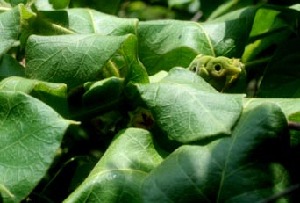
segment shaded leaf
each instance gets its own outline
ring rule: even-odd
[[[111,14],[116,14],[120,6],[120,0],[113,0],[108,3],[107,2],[106,0],[89,1],[77,0],[74,0],[70,1],[70,6],[73,7],[92,8],[99,11]]]
[[[21,77],[10,77],[3,79],[0,83],[0,91],[20,91],[28,94],[42,101],[53,108],[54,109],[61,114],[65,116],[66,115],[68,111],[67,96],[67,88],[66,84],[60,83],[48,83],[36,80],[29,79]]]
[[[245,11],[246,10],[251,6],[254,4],[253,0],[242,0],[244,1],[238,0],[229,0],[224,3],[219,5],[218,8],[213,11],[207,20],[208,21],[214,20],[218,19],[216,20],[224,19],[222,20],[228,19],[229,15],[231,17],[241,12],[241,10]],[[251,16],[246,16],[248,17],[252,16],[250,15]],[[243,16],[238,16],[241,17]]]
[[[288,28],[290,22],[286,22],[282,16],[283,12],[270,9],[261,7],[263,8],[258,9],[255,16],[252,29],[250,33],[250,39],[251,43],[247,45],[244,53],[242,58],[244,62],[248,61],[252,61],[261,54],[264,54],[267,50],[272,51],[279,45],[285,41],[293,33],[293,29]]]
[[[157,166],[162,160],[160,156],[154,148],[151,135],[148,131],[137,128],[128,128],[118,134],[99,162],[91,172],[88,178],[83,182],[81,186],[72,193],[65,202],[83,202],[81,201],[90,202],[96,201],[107,202],[141,202],[140,189],[142,183],[148,172]]]
[[[233,132],[232,137],[223,138],[213,142],[205,146],[182,146],[170,155],[156,168],[150,172],[143,185],[143,198],[144,202],[246,202],[256,202],[268,197],[274,193],[277,189],[282,190],[288,183],[287,175],[285,169],[279,164],[271,164],[275,160],[279,161],[278,155],[287,149],[279,148],[277,146],[288,147],[289,143],[287,138],[284,134],[287,126],[286,120],[280,109],[277,105],[264,104],[242,114],[242,116]],[[275,188],[278,186],[282,188]]]
[[[168,76],[159,83],[143,84],[135,84],[130,91],[134,91],[135,87],[140,96],[152,113],[155,121],[162,130],[167,133],[169,139],[184,142],[198,141],[213,138],[222,134],[231,134],[231,130],[238,119],[242,110],[241,99],[241,95],[235,96],[218,93],[210,87],[208,89],[208,84],[200,79],[199,80],[203,83],[191,83],[193,82],[183,83],[163,82]],[[214,91],[207,91],[210,89]]]
[[[124,79],[123,79],[116,77],[111,77],[91,84],[87,84],[85,85],[88,90],[84,93],[83,98],[83,103],[88,106],[92,106],[99,105],[97,106],[105,105],[111,102],[115,102],[116,100],[120,100],[121,95],[123,91],[124,85]]]
[[[19,4],[26,4],[28,0],[7,0],[7,2],[8,2],[12,5],[10,6],[14,6],[13,7]]]
[[[4,77],[15,76],[25,76],[25,70],[23,66],[11,56],[7,54],[4,54],[0,59],[0,77]]]
[[[22,45],[22,48],[25,47],[28,37],[33,34],[40,35],[55,35],[70,34],[75,33],[69,29],[68,28],[68,13],[65,11],[40,11],[34,12],[23,5],[20,5],[21,27],[22,31],[20,36],[20,40]]]
[[[0,192],[5,202],[19,202],[28,195],[37,184],[45,175],[52,162],[56,152],[60,146],[62,138],[70,122],[61,118],[60,115],[55,112],[48,106],[38,100],[20,92],[0,91],[0,135],[1,139],[0,146],[0,185],[4,186],[13,196]]]
[[[273,57],[268,66],[266,70],[258,92],[258,97],[262,97],[289,98],[293,97],[295,98],[300,96],[300,89],[298,88],[300,83],[299,75],[300,65],[300,61],[299,59],[300,53],[298,45],[300,41],[299,39],[295,39],[286,42],[280,46]]]
[[[168,0],[168,6],[171,8],[179,9],[189,11],[191,13],[198,11],[200,7],[200,0]]]

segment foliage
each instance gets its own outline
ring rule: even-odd
[[[109,4],[104,0],[95,1],[69,0],[1,0],[0,8],[0,202],[9,202],[205,202],[299,202],[300,180],[298,176],[300,148],[299,51],[299,29],[300,5],[292,1],[248,1],[162,0],[134,1],[111,0]],[[205,80],[188,69],[189,65],[200,54],[215,57],[239,59],[245,65],[246,75],[230,81],[230,87],[221,93]]]

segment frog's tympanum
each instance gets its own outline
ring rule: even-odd
[[[190,64],[188,68],[199,76],[203,77],[205,81],[209,83],[215,88],[219,91],[224,92],[238,92],[242,90],[236,90],[230,91],[233,87],[233,85],[240,89],[245,88],[246,80],[246,76],[245,67],[243,63],[238,59],[232,58],[232,59],[222,56],[216,57],[207,55],[199,54]]]

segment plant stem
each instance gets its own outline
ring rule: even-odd
[[[288,126],[290,129],[299,130],[300,132],[300,122],[288,121]]]
[[[300,184],[295,184],[297,185],[292,185],[284,190],[284,191],[279,192],[275,194],[270,197],[259,202],[260,203],[269,203],[274,202],[274,201],[279,199],[280,198],[296,191],[299,190],[300,186]]]

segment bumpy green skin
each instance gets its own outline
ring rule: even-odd
[[[199,54],[195,58],[190,64],[188,69],[194,72],[198,75],[204,78],[204,80],[211,84],[215,88],[219,91],[224,92],[241,92],[245,90],[246,82],[246,73],[244,64],[237,59],[233,58],[231,59],[223,56],[215,57],[207,55]]]

